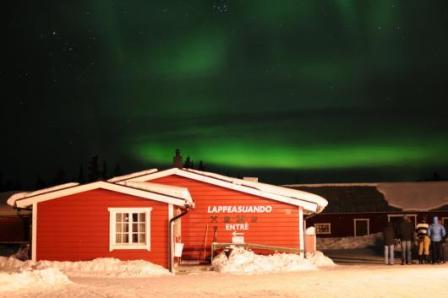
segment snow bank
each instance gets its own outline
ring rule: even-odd
[[[382,241],[382,233],[378,233],[376,234],[371,234],[363,236],[351,237],[346,237],[324,238],[317,238],[317,244],[316,242],[317,249],[323,250],[334,249],[349,249],[366,248],[370,246],[374,246],[378,241]]]
[[[71,276],[87,276],[130,277],[156,276],[165,275],[170,275],[169,271],[161,266],[143,260],[123,261],[113,258],[100,258],[90,261],[67,262],[49,261],[40,261],[34,266],[37,268],[56,268]]]
[[[296,254],[277,254],[265,256],[256,254],[243,248],[234,248],[228,258],[224,252],[215,257],[212,262],[212,266],[215,271],[226,273],[253,274],[283,272],[291,272],[311,270],[317,270],[317,267],[322,266],[333,266],[334,264],[330,259],[324,256],[321,252],[317,252],[306,259]]]
[[[41,261],[37,262],[27,261],[23,262],[14,258],[0,257],[0,271],[17,272],[27,270],[42,270],[50,268],[58,270],[70,276],[90,276],[113,277],[139,277],[150,276],[171,275],[168,270],[160,266],[143,260],[123,261],[112,258],[100,258],[89,261],[68,262],[50,261]]]
[[[0,291],[13,291],[24,288],[28,289],[39,288],[52,288],[65,285],[71,283],[67,276],[57,269],[55,268],[48,268],[40,270],[29,270],[13,273],[8,273],[0,272]]]

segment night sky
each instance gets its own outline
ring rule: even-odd
[[[436,172],[442,177],[448,177],[448,1],[336,0],[288,0],[130,1],[92,0],[93,1],[9,1],[2,9],[3,30],[1,79],[2,89],[0,119],[2,125],[0,167],[4,179],[19,179],[26,185],[32,185],[38,175],[49,179],[60,167],[75,178],[81,163],[84,167],[91,156],[97,154],[112,167],[118,162],[125,172],[153,167],[169,167],[175,148],[198,163],[202,159],[208,169],[230,174],[259,176],[262,180],[279,183],[339,181],[391,181],[424,179]]]

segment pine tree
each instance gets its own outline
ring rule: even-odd
[[[184,163],[183,167],[186,168],[192,168],[192,162],[189,155],[188,157],[187,155],[187,157]]]
[[[103,161],[101,172],[101,177],[103,180],[107,180],[108,178],[108,172],[107,165],[106,161]]]
[[[123,173],[121,169],[121,168],[118,163],[116,163],[114,169],[113,173],[114,177],[121,176]]]
[[[47,184],[46,183],[40,175],[38,175],[36,179],[35,188],[36,190],[45,188],[46,186],[47,188]]]
[[[55,175],[55,176],[52,183],[55,185],[62,184],[66,182],[66,172],[61,168],[59,168]]]
[[[82,164],[79,168],[78,176],[77,181],[78,183],[82,184],[86,182],[85,179],[84,170]]]
[[[92,182],[97,181],[100,177],[100,172],[98,162],[98,155],[94,155],[89,162],[88,167],[88,182]]]
[[[202,160],[200,160],[198,168],[198,170],[203,171],[205,170],[205,168]]]

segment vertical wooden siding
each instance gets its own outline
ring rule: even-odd
[[[253,243],[294,248],[299,248],[298,213],[298,207],[228,189],[202,182],[178,176],[174,175],[152,180],[151,182],[184,187],[188,188],[197,206],[182,218],[182,240],[185,244],[184,253],[184,259],[204,259],[210,252],[210,247],[214,237],[217,242],[231,242],[233,230],[226,230],[226,219],[231,224],[240,222],[249,224],[249,229],[243,232],[246,243]],[[208,206],[268,206],[272,206],[272,213],[208,213]]]
[[[167,267],[168,263],[168,204],[149,200],[101,189],[97,189],[44,202],[38,203],[37,234],[37,260],[47,260],[70,261],[90,260],[101,257],[112,257],[127,260],[143,259]],[[152,207],[151,218],[151,251],[143,250],[119,250],[109,251],[109,207]]]

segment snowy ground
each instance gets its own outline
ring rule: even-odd
[[[0,297],[150,297],[318,297],[446,297],[448,289],[448,265],[414,265],[404,266],[366,265],[352,266],[341,265],[312,271],[249,275],[241,275],[206,272],[188,275],[138,278],[70,277],[71,283],[55,288],[42,288],[34,290],[21,290],[16,292],[0,293]]]
[[[221,255],[216,258],[213,265],[218,272],[203,271],[173,276],[159,266],[144,261],[131,261],[125,262],[114,259],[98,259],[86,262],[23,262],[10,258],[0,258],[0,297],[10,298],[23,297],[162,297],[343,297],[430,297],[446,297],[448,289],[448,264],[438,265],[396,265],[392,266],[372,264],[354,265],[334,265],[332,261],[319,252],[305,260],[297,255],[281,254],[270,256],[256,255],[249,251],[235,249],[228,258]]]

